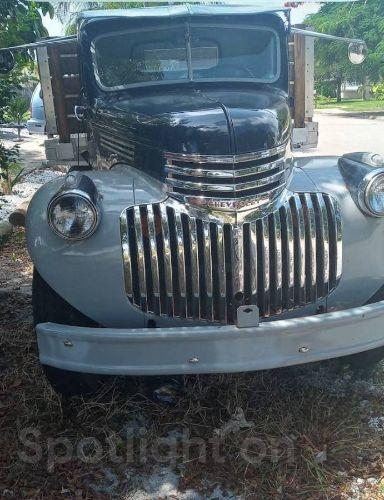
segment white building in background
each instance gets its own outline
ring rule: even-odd
[[[358,82],[352,82],[346,81],[342,83],[341,95],[342,99],[357,99],[362,97],[361,92],[361,84],[356,83]]]

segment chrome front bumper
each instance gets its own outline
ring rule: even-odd
[[[63,369],[88,373],[123,375],[152,375],[238,372],[268,369],[299,364],[333,358],[373,349],[384,345],[384,301],[361,307],[314,316],[263,323],[253,328],[238,328],[234,326],[207,326],[153,329],[130,329],[86,328],[47,323],[37,325],[37,335],[41,363]]]

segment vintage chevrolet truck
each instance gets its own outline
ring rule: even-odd
[[[384,358],[384,160],[379,154],[357,153],[340,156],[294,158],[291,152],[291,135],[302,82],[295,76],[296,90],[292,88],[294,65],[292,34],[298,41],[318,35],[291,28],[289,10],[263,11],[250,7],[209,6],[195,5],[89,12],[79,15],[77,36],[62,40],[48,40],[36,43],[47,119],[47,130],[60,156],[77,144],[77,156],[68,175],[44,185],[35,195],[28,210],[26,227],[28,249],[34,264],[33,304],[40,360],[53,387],[64,393],[90,390],[101,375],[161,375],[253,371],[353,355],[350,360],[367,364]],[[364,43],[349,39],[352,62],[361,62],[364,56]],[[2,72],[12,67],[12,51],[1,51]],[[52,142],[48,144],[48,157],[52,152]]]

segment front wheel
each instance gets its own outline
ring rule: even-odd
[[[367,376],[371,375],[380,368],[380,363],[384,358],[384,347],[379,347],[374,349],[367,351],[343,357],[339,361],[342,366],[346,366],[358,375]]]
[[[33,316],[35,326],[40,323],[50,322],[68,325],[86,327],[97,327],[99,325],[75,309],[51,288],[34,268],[32,288]],[[56,392],[68,397],[76,395],[86,395],[96,393],[105,382],[110,381],[112,377],[103,376],[92,374],[75,372],[64,370],[50,366],[43,365],[44,372],[50,384]]]

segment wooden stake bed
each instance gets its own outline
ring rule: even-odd
[[[47,46],[47,51],[50,77],[50,81],[52,89],[54,110],[56,118],[57,132],[60,142],[65,143],[70,143],[70,134],[81,133],[86,131],[83,123],[79,122],[74,115],[74,107],[81,104],[81,88],[80,69],[78,53],[78,45],[76,41],[72,43],[52,44]]]
[[[289,46],[290,60],[290,95],[293,101],[291,111],[293,122],[292,144],[294,148],[309,147],[317,147],[318,141],[318,127],[317,123],[313,122],[314,110],[314,38],[295,33],[291,38]],[[300,25],[299,28],[305,28],[305,26]]]

